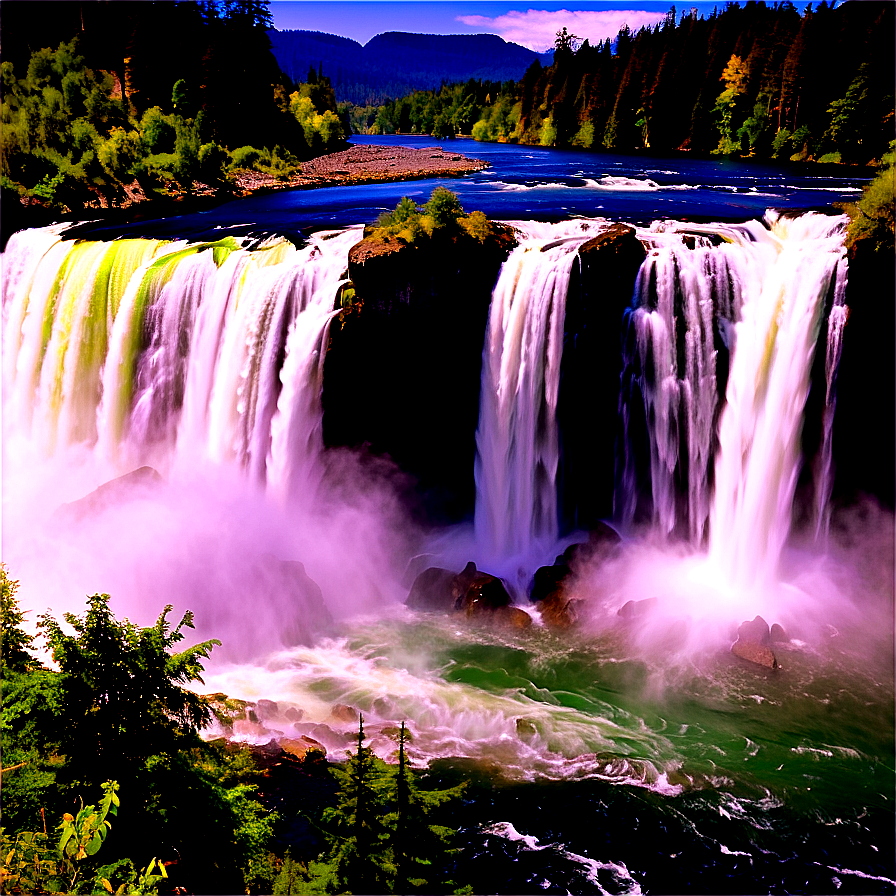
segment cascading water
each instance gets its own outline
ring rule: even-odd
[[[833,287],[836,305],[842,306],[845,286],[845,217],[828,217],[809,213],[797,219],[771,217],[764,243],[772,249],[760,289],[744,297],[741,319],[736,325],[736,344],[726,391],[726,404],[721,417],[715,473],[715,492],[711,518],[710,557],[731,584],[755,590],[776,581],[780,556],[790,529],[793,501],[800,465],[800,436],[814,353],[827,299]],[[838,312],[830,336],[839,341]]]
[[[804,221],[699,226],[669,223],[636,232],[649,251],[626,322],[627,347],[619,408],[648,420],[652,445],[646,452],[659,545],[635,538],[575,584],[586,608],[574,634],[534,625],[521,632],[453,614],[425,614],[402,607],[406,516],[388,513],[391,491],[372,489],[370,469],[339,454],[340,487],[309,508],[319,446],[320,365],[348,248],[361,231],[314,239],[304,250],[278,240],[250,248],[228,240],[199,245],[147,241],[77,244],[52,229],[16,234],[3,257],[4,555],[34,609],[83,612],[83,594],[106,589],[135,622],[151,624],[165,600],[196,613],[197,637],[221,637],[206,674],[206,690],[266,703],[270,716],[236,734],[248,740],[311,737],[340,761],[358,733],[344,706],[362,711],[370,745],[383,757],[395,755],[390,732],[403,720],[414,733],[407,754],[418,765],[438,757],[446,774],[459,756],[474,795],[494,776],[517,781],[488,791],[490,825],[477,835],[472,813],[465,852],[497,866],[538,867],[519,887],[494,891],[622,892],[761,889],[892,893],[892,724],[892,651],[892,604],[871,598],[892,594],[892,569],[878,575],[870,561],[848,567],[858,583],[836,588],[811,562],[790,564],[786,583],[763,606],[753,593],[741,604],[723,606],[724,592],[751,562],[771,572],[778,544],[756,538],[729,562],[726,552],[769,517],[745,498],[754,489],[787,490],[799,460],[783,434],[800,427],[815,334],[827,309],[826,395],[819,519],[830,492],[831,429],[839,354],[845,321],[842,222],[813,216]],[[569,276],[579,245],[607,224],[577,221],[561,225],[521,225],[522,242],[501,270],[483,358],[476,527],[501,574],[557,537],[557,394]],[[729,656],[731,625],[768,607],[791,632],[778,675],[743,667]],[[109,476],[148,461],[170,474],[169,484],[68,519],[55,509]],[[881,512],[862,534],[863,562],[891,555],[890,518]],[[336,626],[303,619],[306,578],[298,561],[319,586]],[[807,605],[840,630],[840,637],[811,637],[798,614]],[[113,461],[86,487],[77,479],[84,454]],[[623,619],[616,612],[627,601],[655,597],[655,615]],[[624,481],[637,487],[633,445],[619,455]],[[588,871],[588,880],[559,876],[561,860]],[[849,602],[861,591],[861,624],[850,629]],[[792,495],[768,511],[788,520]],[[700,630],[701,619],[716,610],[721,626]],[[480,834],[503,841],[494,849],[473,842]],[[305,638],[279,636],[303,621]],[[667,534],[688,534],[692,544],[677,546]],[[797,612],[778,616],[786,596]]]
[[[4,255],[4,393],[9,402],[5,421],[8,439],[26,438],[48,455],[74,444],[92,445],[119,470],[150,462],[163,468],[212,462],[239,466],[280,496],[296,499],[314,485],[316,460],[322,448],[320,394],[323,351],[349,248],[362,237],[360,228],[314,236],[301,251],[280,238],[249,249],[229,237],[209,244],[125,239],[108,243],[63,240],[61,227],[15,233]]]
[[[710,532],[710,554],[735,582],[750,576],[771,577],[789,528],[794,490],[799,469],[799,437],[815,343],[829,293],[833,295],[827,338],[827,390],[821,472],[817,478],[817,517],[823,520],[830,495],[830,463],[835,380],[845,317],[846,264],[843,255],[844,219],[809,214],[795,221],[768,214],[768,227],[754,221],[743,225],[686,225],[666,222],[638,235],[652,248],[636,282],[634,303],[623,325],[632,331],[626,342],[620,408],[625,436],[636,394],[642,397],[649,441],[651,491],[655,529],[668,536],[686,519],[689,539],[699,545]],[[622,523],[632,522],[638,492],[634,447],[627,437],[621,447],[616,503]],[[719,350],[727,350],[731,367],[722,397],[716,369]],[[716,422],[719,406],[723,407],[719,433]],[[680,232],[697,244],[689,249]],[[768,499],[775,507],[761,506]]]
[[[638,492],[633,451],[627,432],[635,393],[639,393],[647,423],[654,525],[664,535],[671,534],[684,516],[690,538],[697,544],[703,539],[709,514],[710,488],[709,473],[715,441],[714,428],[719,399],[716,375],[717,343],[727,344],[731,323],[737,317],[743,288],[749,288],[756,276],[750,257],[737,245],[726,243],[714,247],[708,237],[696,237],[698,244],[691,249],[677,233],[640,232],[640,237],[651,248],[636,282],[633,308],[626,313],[623,326],[626,331],[620,402],[623,431],[616,501],[617,514],[624,526],[631,526]],[[683,481],[686,485],[686,503],[679,501]]]
[[[560,448],[556,417],[566,305],[570,274],[580,246],[608,225],[598,220],[542,224],[535,222],[513,222],[521,240],[503,265],[492,298],[483,356],[479,427],[477,431],[475,530],[477,547],[491,563],[527,559],[534,550],[551,550],[558,536],[557,472]]]

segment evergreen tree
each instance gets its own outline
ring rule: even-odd
[[[333,824],[332,843],[329,859],[334,871],[337,891],[364,894],[391,892],[395,874],[384,810],[389,798],[390,782],[385,764],[377,758],[370,747],[364,745],[363,716],[359,720],[359,727],[356,752],[350,754],[346,770],[334,769],[333,773],[340,784],[340,795],[336,808],[325,812],[325,819]]]

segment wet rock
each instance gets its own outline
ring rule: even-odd
[[[403,710],[397,705],[395,700],[390,697],[381,696],[374,699],[371,708],[371,714],[381,718],[393,718],[403,714]]]
[[[598,521],[590,531],[586,542],[571,544],[556,560],[554,565],[565,565],[574,572],[580,572],[586,565],[599,564],[613,555],[622,540],[620,535],[608,524]]]
[[[538,731],[536,725],[531,720],[524,718],[516,718],[515,723],[516,731],[521,740],[528,741],[538,736]]]
[[[421,553],[411,558],[408,562],[402,580],[403,584],[407,587],[412,586],[414,582],[421,572],[430,567],[437,556],[431,553]]]
[[[333,619],[327,607],[320,587],[307,573],[302,562],[295,560],[283,560],[271,554],[263,554],[258,566],[256,592],[260,598],[265,598],[270,606],[285,605],[281,631],[282,640],[286,646],[311,645],[315,635],[332,627]]]
[[[356,723],[359,717],[359,713],[357,709],[345,704],[335,704],[331,710],[331,717],[337,721],[349,723]]]
[[[279,718],[280,714],[279,708],[277,703],[273,701],[265,699],[261,699],[257,701],[255,709],[257,717],[261,720],[267,720]]]
[[[554,594],[538,603],[538,608],[544,623],[547,627],[557,629],[567,629],[573,626],[579,619],[579,610],[583,602],[575,599],[569,599],[561,594]]]
[[[474,562],[469,562],[462,572],[456,576],[454,583],[454,592],[456,596],[455,609],[464,612],[469,616],[482,612],[509,606],[512,601],[504,583],[501,579],[493,575],[479,571]]]
[[[778,669],[776,657],[769,646],[770,632],[768,624],[762,617],[757,615],[752,621],[745,621],[738,627],[737,639],[730,650],[734,655],[749,662],[772,669]]]
[[[504,607],[499,607],[494,611],[493,616],[495,622],[504,626],[517,629],[525,629],[531,627],[532,623],[531,616],[523,610],[517,607],[509,606]]]
[[[291,722],[297,722],[302,720],[305,714],[303,710],[297,707],[291,707],[286,708],[283,714],[285,719]]]
[[[295,759],[304,760],[310,752],[318,752],[326,756],[326,749],[322,744],[306,735],[303,735],[296,739],[290,738],[282,738],[279,742],[280,746],[284,752]]]
[[[777,623],[775,623],[771,626],[769,638],[771,642],[788,643],[790,640],[782,626]]]
[[[63,521],[77,521],[89,515],[98,514],[111,506],[139,499],[151,493],[156,486],[164,483],[163,477],[151,466],[143,466],[124,475],[106,482],[85,496],[73,502],[62,504],[57,510],[55,516]]]
[[[541,567],[537,570],[533,578],[529,596],[531,602],[536,603],[544,600],[555,594],[562,594],[564,584],[571,573],[569,566],[564,563],[557,562],[553,565]]]
[[[628,601],[618,610],[617,615],[627,620],[640,618],[650,614],[656,609],[658,602],[658,598],[653,597],[637,601],[633,600]]]
[[[454,609],[457,598],[455,591],[455,585],[456,573],[450,570],[436,567],[430,567],[418,575],[412,585],[408,597],[405,602],[408,607],[419,610],[441,612],[449,612]]]
[[[283,733],[271,728],[270,728],[263,722],[254,717],[255,713],[250,713],[250,717],[248,718],[234,720],[232,727],[232,734],[236,736],[247,736],[258,737],[266,735]]]

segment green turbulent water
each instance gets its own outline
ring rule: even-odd
[[[746,664],[717,647],[683,657],[658,647],[651,657],[633,648],[623,627],[572,635],[536,627],[520,632],[471,629],[467,620],[399,614],[388,620],[355,623],[342,636],[279,654],[264,671],[232,670],[211,684],[305,706],[307,717],[295,728],[325,742],[335,759],[350,745],[350,723],[340,727],[328,714],[334,703],[360,708],[373,747],[387,757],[395,747],[380,730],[403,719],[413,732],[412,759],[442,780],[470,780],[470,797],[458,821],[466,840],[460,863],[480,881],[475,892],[884,892],[893,892],[894,703],[892,659],[885,634],[843,632],[811,645],[798,642],[776,648],[781,668],[775,672]]]

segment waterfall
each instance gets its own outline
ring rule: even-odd
[[[636,410],[644,416],[647,431],[653,528],[664,536],[676,533],[699,545],[709,536],[711,554],[735,581],[771,575],[789,528],[793,497],[800,464],[799,441],[813,355],[829,292],[833,305],[828,320],[826,372],[827,384],[822,446],[816,477],[816,516],[823,529],[832,482],[832,435],[836,374],[845,319],[846,262],[843,256],[843,219],[810,214],[791,220],[768,213],[766,223],[694,225],[666,221],[638,234],[651,249],[637,279],[632,307],[625,315],[620,410],[623,437],[618,459],[616,506],[621,521],[628,525],[634,517],[638,494],[637,447],[633,442],[631,419]],[[718,370],[720,351],[727,355],[730,371],[726,383]]]
[[[483,354],[479,423],[476,435],[476,499],[474,524],[477,546],[491,562],[526,556],[540,546],[548,548],[558,537],[557,473],[560,455],[559,436],[556,416],[568,285],[579,247],[607,226],[603,221],[570,221],[557,224],[513,222],[521,240],[503,265],[492,298]]]
[[[246,247],[232,237],[201,243],[133,239],[104,242],[64,240],[62,226],[14,233],[3,255],[4,438],[25,439],[31,447],[47,456],[75,444],[85,445],[123,471],[144,463],[166,468],[211,463],[237,466],[282,497],[297,498],[314,480],[312,469],[321,450],[321,365],[335,299],[346,269],[348,249],[363,236],[360,228],[314,235],[302,250],[279,238]]]
[[[678,232],[640,232],[640,237],[651,248],[636,280],[633,306],[626,314],[620,411],[624,434],[615,508],[626,526],[633,520],[637,490],[635,461],[628,437],[632,400],[642,400],[649,439],[650,478],[655,528],[667,536],[684,524],[691,539],[697,544],[703,539],[709,515],[710,488],[709,473],[715,442],[714,435],[715,417],[719,401],[716,371],[717,342],[728,341],[731,324],[738,314],[743,286],[751,283],[756,274],[740,247],[726,242],[716,248],[707,237],[696,237],[696,244],[690,248]]]
[[[761,288],[744,297],[740,322],[735,325],[736,341],[720,426],[715,472],[715,493],[711,516],[710,556],[729,582],[747,588],[759,588],[775,580],[781,552],[790,529],[792,506],[800,465],[800,436],[813,358],[827,299],[832,286],[842,299],[845,282],[844,217],[828,217],[810,213],[796,219],[770,217],[769,243],[775,250],[764,273]],[[839,311],[828,334],[839,341]]]
[[[844,301],[847,269],[845,263],[840,263],[837,268],[833,301],[828,318],[825,360],[825,402],[822,414],[822,442],[817,460],[815,480],[816,486],[815,514],[816,518],[816,540],[824,542],[828,533],[830,521],[830,502],[833,486],[833,425],[836,408],[836,384],[842,350],[844,331],[850,312]]]

